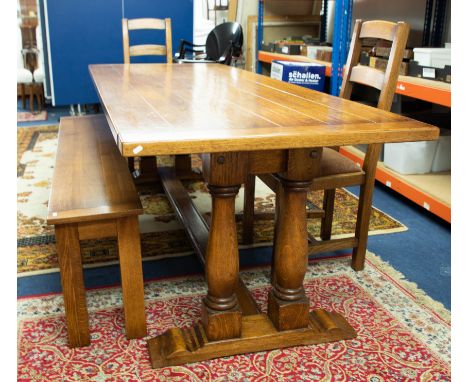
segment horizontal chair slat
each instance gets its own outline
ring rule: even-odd
[[[157,55],[165,55],[166,53],[166,47],[162,45],[141,44],[143,45],[138,45],[130,46],[130,55],[133,56]]]
[[[128,30],[149,29],[159,29],[164,30],[166,27],[166,22],[164,19],[146,18],[141,18],[137,19],[129,19],[128,22]]]
[[[383,86],[385,78],[385,74],[383,71],[367,66],[360,65],[353,67],[350,77],[350,81],[367,85],[375,88],[381,90]]]
[[[397,24],[392,22],[380,20],[373,21],[367,21],[362,23],[361,29],[359,37],[362,38],[372,38],[383,39],[389,41],[393,41],[396,32]]]

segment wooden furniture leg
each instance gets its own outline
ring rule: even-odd
[[[306,208],[307,192],[311,182],[298,182],[280,178],[281,183],[278,192],[278,213],[276,235],[274,242],[274,264],[273,287],[269,294],[268,305],[268,314],[275,327],[279,330],[288,330],[306,327],[309,321],[309,302],[304,291],[303,282],[307,268],[307,258],[308,248],[306,218]]]
[[[39,83],[36,95],[37,97],[38,107],[38,111],[41,112],[43,108],[44,102],[44,92],[43,85]]]
[[[117,219],[117,229],[118,247],[120,266],[122,288],[123,304],[124,308],[126,332],[127,338],[140,338],[146,336],[147,332],[145,312],[142,266],[140,236],[137,216],[131,216]]]
[[[34,111],[34,85],[32,84],[29,86],[30,92],[29,96],[30,100],[30,110],[32,114]]]
[[[56,225],[55,230],[57,250],[60,270],[67,325],[69,342],[70,347],[86,346],[90,344],[90,338],[88,322],[88,314],[86,300],[79,240],[77,224],[66,224],[62,225]]]
[[[208,287],[208,292],[203,301],[202,310],[202,320],[208,339],[212,341],[240,337],[241,331],[241,311],[234,291],[238,281],[239,263],[237,237],[235,218],[235,198],[241,186],[220,186],[208,185],[212,198],[212,215],[209,238],[206,253],[205,274]]]
[[[26,97],[25,85],[26,84],[22,83],[20,85],[20,93],[22,104],[22,109],[25,109],[26,105],[26,101],[25,97]]]
[[[135,166],[134,164],[135,162],[135,158],[133,157],[128,157],[127,160],[129,170],[132,175],[135,170]]]
[[[154,157],[141,157],[140,160],[140,170],[141,176],[150,177],[148,178],[153,178],[156,176],[157,166],[156,161],[156,157],[152,156]]]
[[[274,243],[274,274],[272,275],[273,287],[269,294],[268,303],[268,315],[278,331],[297,329],[307,327],[309,320],[309,302],[303,287],[303,282],[307,268],[308,250],[308,239],[306,213],[306,207],[307,195],[312,179],[319,175],[322,152],[321,148],[313,149],[288,150],[288,161],[286,173],[278,174],[279,184],[277,192],[277,212]]]
[[[360,192],[355,237],[357,240],[357,246],[353,248],[351,265],[354,270],[358,271],[364,268],[365,257],[367,245],[370,217],[372,210],[372,199],[374,187],[376,170],[382,144],[369,144],[367,150],[363,165],[363,170],[365,171],[366,177],[365,183],[360,188]]]
[[[255,214],[254,210],[255,204],[255,182],[256,176],[249,174],[246,178],[244,186],[244,200],[242,232],[242,244],[252,244],[254,239],[254,222]]]
[[[178,174],[183,173],[187,173],[191,172],[192,168],[191,161],[191,156],[189,155],[176,155],[175,158],[175,165],[176,173]]]
[[[321,229],[320,236],[322,240],[330,240],[331,236],[334,210],[334,205],[336,190],[334,189],[328,189],[324,191],[323,204],[323,209],[325,213],[321,220]]]

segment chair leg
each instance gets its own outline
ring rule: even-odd
[[[255,202],[255,184],[256,176],[249,174],[246,179],[244,187],[244,204],[243,213],[242,244],[252,244],[254,237],[254,222],[255,214],[254,216]]]
[[[23,82],[20,86],[21,91],[20,96],[21,94],[22,105],[22,109],[24,110],[26,106],[26,98],[25,100],[26,94],[25,89],[25,85]]]
[[[40,83],[37,95],[38,103],[38,111],[41,112],[43,108],[44,102],[44,94],[43,85],[41,84]]]
[[[356,227],[355,236],[358,240],[358,244],[353,250],[351,265],[354,270],[358,271],[364,268],[365,257],[367,246],[369,225],[372,208],[372,200],[375,178],[376,169],[382,144],[370,144],[368,147],[364,162],[363,169],[366,174],[366,179],[364,184],[360,188],[360,192]]]
[[[126,332],[127,338],[140,338],[146,336],[147,332],[145,310],[141,252],[140,238],[138,220],[138,216],[131,216],[118,219],[117,224],[118,247],[121,277]]]
[[[135,170],[135,158],[133,157],[128,157],[127,160],[130,173],[131,173],[132,175]]]
[[[90,344],[90,339],[87,308],[80,248],[77,224],[55,225],[56,243],[59,263],[65,310],[69,342],[70,347],[86,346]]]
[[[175,167],[176,173],[177,175],[182,174],[186,174],[190,173],[192,169],[191,160],[191,156],[189,155],[176,155],[175,158]]]
[[[322,240],[330,240],[331,237],[334,208],[335,195],[336,191],[335,189],[330,189],[328,190],[324,190],[323,205],[323,209],[325,213],[324,217],[321,220],[321,229],[320,236]]]
[[[33,85],[30,85],[30,110],[32,114],[34,111],[34,90]]]
[[[155,178],[157,173],[157,165],[156,158],[155,156],[152,156],[148,157],[141,157],[140,160],[140,176],[143,178]]]

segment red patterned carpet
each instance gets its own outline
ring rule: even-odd
[[[151,370],[145,340],[127,340],[123,332],[123,319],[119,287],[88,291],[92,339],[92,346],[78,349],[68,349],[63,311],[63,299],[58,295],[22,299],[18,301],[19,335],[18,381],[298,381],[450,381],[450,313],[423,293],[375,255],[369,254],[365,270],[356,274],[349,267],[349,258],[344,258],[311,262],[305,284],[312,308],[320,307],[342,313],[358,333],[358,338],[347,341],[229,357],[182,366]],[[149,338],[161,333],[171,326],[189,326],[198,320],[200,299],[206,290],[201,276],[149,282],[145,286]],[[268,286],[268,268],[258,268],[243,272],[243,278],[265,311]]]

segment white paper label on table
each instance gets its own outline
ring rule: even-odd
[[[143,150],[143,147],[140,145],[138,146],[133,149],[133,153],[136,154],[137,154]]]

